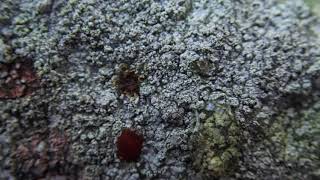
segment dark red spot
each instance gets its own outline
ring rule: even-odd
[[[137,161],[139,158],[141,153],[143,142],[143,137],[135,132],[135,131],[128,129],[124,129],[121,134],[117,139],[117,154],[119,158],[120,159],[126,161]]]
[[[32,94],[33,91],[38,87],[39,87],[39,80],[37,75],[33,68],[33,66],[31,62],[17,62],[13,63],[0,63],[0,99],[10,99],[17,98]]]

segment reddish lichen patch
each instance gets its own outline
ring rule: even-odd
[[[142,135],[138,134],[134,131],[130,129],[124,129],[121,133],[121,134],[117,139],[117,154],[119,159],[130,162],[138,160],[140,156],[143,144],[143,139]]]
[[[18,62],[14,63],[0,63],[0,99],[12,99],[21,97],[32,94],[34,90],[38,87],[39,87],[39,80],[37,75],[33,68],[32,63],[28,62]]]
[[[24,174],[31,174],[35,176],[40,176],[47,170],[48,166],[48,161],[49,157],[47,152],[46,149],[46,144],[43,137],[42,137],[38,134],[36,134],[32,136],[24,143],[19,144],[15,152],[14,152],[13,156],[15,160],[17,172],[18,176],[22,176]]]
[[[139,95],[139,89],[141,78],[135,72],[135,71],[128,69],[127,65],[123,65],[120,70],[114,82],[120,94],[122,94],[132,96]]]
[[[32,177],[32,179],[44,178],[49,175],[60,175],[67,174],[74,171],[74,166],[68,162],[68,146],[69,148],[68,137],[64,133],[57,130],[52,130],[48,135],[44,134],[34,134],[27,139],[23,139],[18,145],[12,156],[15,164],[14,172],[18,179],[23,179],[27,177]]]
[[[14,156],[22,160],[24,160],[24,161],[29,159],[32,158],[32,155],[29,149],[30,148],[28,148],[25,146],[21,144],[21,146],[20,144],[17,148]]]
[[[65,164],[66,153],[68,150],[68,139],[66,135],[57,131],[53,131],[49,136],[48,142],[49,146],[49,150],[48,150],[51,155],[51,158],[52,160],[50,164],[51,167],[54,167],[58,165],[62,165]]]

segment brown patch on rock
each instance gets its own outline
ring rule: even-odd
[[[131,96],[135,96],[139,95],[140,84],[142,79],[142,77],[138,75],[137,75],[135,71],[129,69],[127,65],[121,65],[120,70],[117,76],[114,81],[114,84],[117,88],[120,94],[128,95]]]

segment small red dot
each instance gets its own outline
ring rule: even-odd
[[[119,159],[126,161],[137,161],[139,158],[141,153],[143,142],[143,137],[134,131],[130,129],[124,129],[121,134],[117,139],[117,154]]]

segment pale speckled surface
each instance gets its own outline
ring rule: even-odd
[[[289,137],[297,136],[293,132],[305,133],[305,125],[297,123],[306,121],[300,115],[318,108],[313,104],[319,100],[320,79],[320,61],[319,40],[315,33],[320,21],[311,14],[303,2],[299,0],[285,2],[257,0],[211,0],[121,0],[117,1],[63,0],[19,1],[3,0],[0,5],[0,62],[10,62],[19,60],[32,61],[41,79],[42,87],[31,96],[13,100],[0,100],[0,163],[1,179],[12,177],[19,179],[59,178],[80,179],[234,179],[309,179],[319,177],[319,159],[313,157],[319,152],[298,153],[298,158],[283,158],[283,152],[293,153],[285,143],[301,149],[299,141],[289,141]],[[120,162],[116,155],[115,141],[121,130],[128,127],[135,129],[144,136],[145,141],[140,160],[136,163]],[[139,97],[127,97],[118,93],[112,82],[123,62],[138,74],[145,77],[140,86]],[[237,128],[229,129],[227,125],[204,126],[221,113],[219,107],[230,109],[230,119],[221,122],[235,122]],[[17,158],[17,148],[34,142],[35,146],[30,146],[32,157],[26,160]],[[62,149],[55,142],[61,142],[64,134],[69,141],[63,150],[63,159],[57,166],[55,156]],[[210,159],[211,167],[194,163],[197,157]],[[219,166],[228,163],[230,157],[236,157],[233,166]],[[319,147],[318,137],[310,141],[301,140]],[[211,152],[209,147],[213,144],[221,145]],[[232,136],[227,133],[237,134],[237,144]],[[45,158],[49,160],[39,162],[31,161]],[[317,128],[319,121],[310,120]],[[213,129],[220,133],[212,137]],[[198,140],[200,134],[209,135]],[[275,134],[274,129],[279,129],[280,134]],[[56,130],[63,135],[56,136]],[[49,163],[53,166],[43,169]]]

